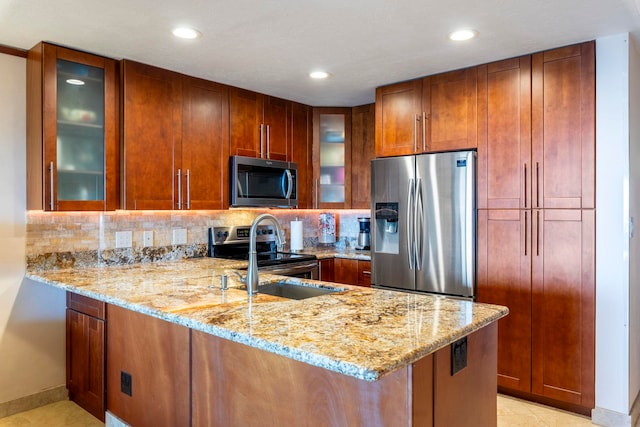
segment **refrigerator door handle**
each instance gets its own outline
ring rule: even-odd
[[[415,238],[416,270],[421,270],[423,256],[424,236],[424,223],[423,216],[424,210],[422,194],[422,181],[419,177],[416,181],[415,201],[414,212],[414,228]]]
[[[406,237],[408,257],[409,267],[411,270],[415,270],[415,260],[414,241],[413,237],[415,232],[414,227],[414,219],[413,215],[415,214],[415,189],[414,180],[410,178],[408,186],[408,192],[406,222]]]

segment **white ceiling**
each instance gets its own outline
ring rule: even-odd
[[[352,106],[374,102],[374,87],[386,84],[620,33],[629,32],[640,34],[640,0],[378,0],[231,0],[0,0],[0,44],[27,49],[42,39],[119,59],[127,58],[200,77],[317,106]],[[188,25],[201,30],[203,37],[190,41],[176,39],[170,32],[176,25]],[[479,37],[469,42],[448,41],[447,34],[461,26],[479,31]],[[312,81],[306,75],[317,67],[329,71],[333,76],[324,82]]]

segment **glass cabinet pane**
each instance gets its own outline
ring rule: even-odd
[[[82,201],[104,199],[104,184],[105,180],[104,155],[105,138],[104,129],[104,84],[104,69],[58,59],[57,64],[57,178],[57,200]]]
[[[320,114],[319,118],[320,160],[320,175],[319,179],[320,191],[320,203],[344,203],[345,199],[345,118],[344,114]]]

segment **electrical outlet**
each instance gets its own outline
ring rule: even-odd
[[[153,246],[153,231],[144,231],[143,234],[143,247],[149,247]]]
[[[118,231],[120,232],[116,232],[115,239],[116,248],[128,248],[132,247],[132,232],[130,231]]]
[[[173,229],[173,236],[172,243],[173,245],[177,245],[186,244],[187,242],[187,230],[185,229]]]
[[[127,373],[128,372],[121,371],[121,392],[130,396],[132,396],[132,378],[131,374]]]

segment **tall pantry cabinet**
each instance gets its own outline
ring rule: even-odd
[[[595,135],[595,64],[594,43],[590,42],[481,66],[478,72],[478,301],[507,305],[511,314],[499,322],[498,384],[501,389],[588,414],[594,406],[595,350]]]

